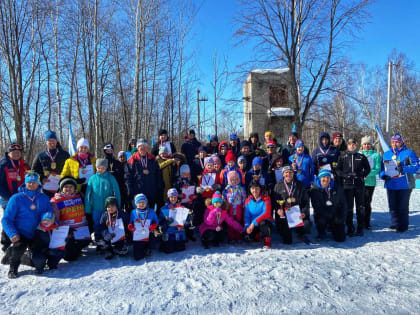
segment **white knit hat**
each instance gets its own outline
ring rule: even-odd
[[[82,138],[78,140],[77,145],[77,149],[81,146],[85,146],[89,148],[89,143],[87,139],[83,138]]]
[[[364,144],[372,144],[372,138],[369,136],[364,136],[366,137],[362,137],[361,142],[362,146]]]

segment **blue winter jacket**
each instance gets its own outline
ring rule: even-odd
[[[157,216],[154,210],[150,208],[142,209],[136,209],[138,208],[131,210],[130,219],[130,224],[134,224],[137,220],[144,220],[147,212],[147,220],[150,220],[150,226],[154,225],[158,225],[159,221]]]
[[[245,212],[244,217],[245,225],[244,229],[246,230],[252,222],[257,227],[263,220],[268,220],[272,221],[271,211],[271,202],[270,197],[265,196],[261,196],[257,201],[250,195],[245,202]]]
[[[312,160],[312,159],[309,155],[304,153],[300,155],[296,153],[289,157],[289,162],[291,166],[295,161],[297,166],[297,170],[295,171],[295,175],[298,180],[304,183],[305,187],[308,188],[312,183],[314,179],[314,166]]]
[[[395,151],[395,153],[391,150],[388,151],[383,154],[382,161],[390,161],[395,154],[396,158],[397,163],[399,162],[402,167],[402,176],[396,177],[390,179],[385,181],[385,188],[387,189],[394,190],[413,189],[415,185],[415,180],[413,175],[420,169],[419,160],[415,152],[408,149],[404,144],[400,149]],[[379,175],[382,178],[385,174],[384,164],[381,162],[381,171]]]
[[[316,148],[312,153],[312,159],[315,170],[315,173],[318,174],[318,171],[320,167],[324,165],[329,164],[332,166],[333,163],[338,161],[338,157],[340,156],[340,151],[335,147],[331,145],[330,141],[330,137],[328,133],[321,133],[318,140],[319,140],[319,148]],[[322,144],[321,139],[325,136],[328,140],[328,144],[324,147]]]
[[[18,193],[12,196],[9,201],[5,210],[2,222],[3,229],[9,238],[11,238],[16,235],[22,235],[28,239],[32,239],[43,214],[48,211],[53,212],[49,198],[41,192],[41,186],[35,191],[28,190],[25,185],[21,185],[18,190]],[[32,204],[36,204],[36,209],[32,210],[30,208]],[[28,199],[30,198],[35,198],[33,202]],[[25,197],[25,194],[30,197]]]

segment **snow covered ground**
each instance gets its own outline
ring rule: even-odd
[[[61,263],[58,270],[48,271],[37,277],[29,267],[20,267],[20,277],[14,280],[7,280],[8,266],[0,266],[0,314],[78,313],[91,314],[159,313],[264,314],[420,314],[420,190],[413,190],[410,207],[410,228],[406,233],[398,234],[388,229],[390,223],[385,190],[377,186],[373,201],[374,211],[372,221],[373,231],[367,231],[364,237],[351,238],[341,245],[329,240],[317,246],[298,243],[288,246],[281,244],[278,235],[274,236],[272,250],[264,250],[256,246],[236,245],[225,245],[205,251],[199,243],[188,243],[186,252],[167,255],[154,251],[152,256],[141,262],[136,262],[130,257],[119,257],[107,262],[91,248],[86,256],[73,263]]]

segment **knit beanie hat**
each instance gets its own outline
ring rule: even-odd
[[[143,138],[139,138],[136,143],[136,147],[138,147],[144,145],[144,146],[148,146],[148,144],[147,140]]]
[[[332,136],[332,140],[333,142],[335,138],[343,138],[343,135],[339,132],[334,132]]]
[[[76,179],[70,176],[65,176],[67,177],[63,177],[59,182],[59,187],[61,192],[62,191],[64,186],[68,184],[70,184],[74,186],[75,190],[77,189],[77,183]]]
[[[233,185],[232,184],[231,182],[234,177],[239,177],[238,172],[236,171],[229,171],[227,175],[228,183],[229,185]]]
[[[47,140],[52,139],[58,140],[57,137],[56,133],[54,131],[48,130],[45,135],[45,141],[49,141]]]
[[[292,171],[293,173],[293,169],[292,166],[288,165],[287,165],[283,167],[282,172],[283,173],[287,171]]]
[[[45,220],[51,220],[49,221],[54,222],[55,218],[55,216],[53,212],[49,211],[48,211],[44,213],[41,218],[41,222]]]
[[[200,146],[198,150],[198,154],[199,153],[203,151],[206,153],[207,153],[206,148],[204,146]]]
[[[174,188],[172,188],[168,190],[167,195],[168,198],[176,196],[177,198],[178,196],[178,191]]]
[[[295,146],[296,149],[300,147],[303,147],[304,145],[304,144],[303,140],[300,139],[296,141]]]
[[[158,134],[160,135],[158,136],[165,135],[163,134],[167,135],[168,135],[168,134],[167,130],[163,129],[160,129]]]
[[[266,144],[267,149],[268,147],[272,147],[275,148],[276,147],[276,143],[273,141],[268,141]]]
[[[182,166],[181,164],[180,170],[180,174],[186,173],[190,173],[190,168],[188,164],[183,164]]]
[[[103,149],[104,151],[110,149],[114,150],[114,148],[112,144],[110,143],[109,143],[105,145]]]
[[[218,155],[215,153],[216,154],[212,154],[211,157],[212,158],[214,163],[216,164],[217,163],[221,163],[221,161]]]
[[[118,158],[124,155],[125,155],[125,151],[119,151],[118,154]]]
[[[39,174],[33,171],[29,172],[28,172],[25,177],[25,184],[26,184],[30,182],[38,182],[40,186],[41,185],[42,185],[41,183]]]
[[[321,169],[318,174],[318,178],[321,178],[327,176],[331,178],[331,172],[329,170],[325,169]]]
[[[212,199],[212,204],[216,203],[217,202],[223,203],[223,201],[221,193],[218,191],[217,191],[213,194]]]
[[[235,134],[231,134],[229,137],[229,141],[238,140],[238,136]]]
[[[362,145],[367,144],[372,144],[372,138],[369,136],[364,136],[363,138],[362,136],[361,143]]]
[[[275,138],[275,134],[271,131],[266,131],[265,134],[265,136],[270,135],[271,135],[271,138]]]
[[[82,138],[78,140],[77,144],[76,148],[77,146],[77,149],[82,146],[85,146],[89,148],[89,143],[87,139],[83,138]]]
[[[401,134],[397,133],[396,133],[392,136],[391,141],[393,141],[403,143],[404,143],[404,140]]]
[[[243,161],[246,166],[247,161],[245,157],[242,155],[238,157],[237,162],[239,165],[240,161]]]
[[[117,206],[118,208],[118,201],[116,197],[114,196],[108,196],[110,197],[106,198],[105,203],[105,208],[107,208],[109,206]]]
[[[148,203],[148,201],[147,197],[143,194],[137,194],[134,199],[135,203],[136,204],[137,204],[142,201],[146,201],[144,202]]]
[[[291,136],[296,136],[294,137],[299,138],[298,135],[298,133],[296,132],[290,132],[289,134],[289,138]]]
[[[228,151],[225,158],[226,163],[228,163],[230,161],[236,162],[236,158],[232,150],[228,150]]]
[[[255,157],[252,162],[252,167],[256,166],[254,165],[258,165],[262,166],[263,163],[261,158],[259,157]]]
[[[206,157],[205,159],[204,157],[204,162],[205,166],[209,163],[213,163],[214,165],[214,159],[211,157]]]
[[[102,166],[106,168],[108,168],[108,161],[107,159],[99,158],[96,161],[96,167],[98,167]]]
[[[251,145],[249,141],[247,140],[243,140],[241,143],[240,148],[242,149],[244,147],[251,147]]]
[[[250,138],[256,138],[258,141],[259,137],[259,136],[257,132],[252,132],[249,137]]]

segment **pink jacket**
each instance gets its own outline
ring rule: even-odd
[[[228,215],[227,211],[220,208],[216,208],[212,205],[207,207],[207,208],[204,214],[204,219],[203,223],[199,226],[199,231],[201,235],[207,230],[216,230],[217,226],[220,226],[221,229],[223,229],[222,223],[225,222],[234,229],[239,232],[243,232],[243,227],[236,221],[232,217]]]

